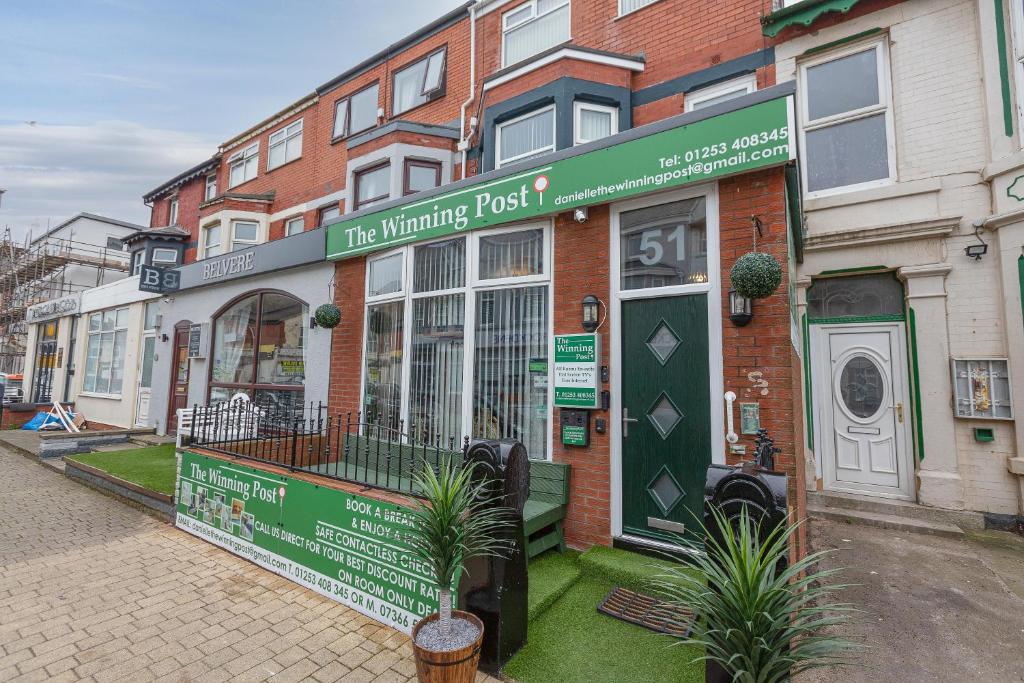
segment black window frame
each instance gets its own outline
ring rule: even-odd
[[[410,167],[430,168],[435,171],[437,180],[435,187],[440,187],[442,183],[442,163],[439,161],[410,158],[406,158],[403,163],[403,196],[408,196],[425,190],[412,190],[410,187]]]

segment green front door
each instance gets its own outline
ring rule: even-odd
[[[624,533],[668,541],[684,530],[690,532],[698,530],[697,520],[702,519],[703,493],[707,470],[711,459],[710,386],[707,294],[622,301],[622,388],[622,504]]]

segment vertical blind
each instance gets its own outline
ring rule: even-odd
[[[585,108],[579,110],[579,119],[580,129],[578,132],[578,138],[582,141],[594,141],[611,135],[612,131],[612,125],[611,113],[607,111],[601,111]]]
[[[554,122],[555,110],[550,108],[527,117],[513,123],[502,125],[500,135],[499,161],[503,163],[512,160],[520,160],[527,159],[545,152],[554,150]]]
[[[484,236],[480,238],[479,269],[478,279],[489,280],[543,274],[544,264],[543,260],[544,236],[543,230],[537,229]]]
[[[459,293],[416,299],[413,303],[413,318],[409,418],[409,433],[416,443],[440,444],[444,446],[458,445],[463,433],[462,423],[463,372],[465,337],[465,294]]]
[[[525,445],[531,458],[546,458],[547,432],[547,352],[548,330],[547,285],[479,292],[476,296],[476,321],[473,402],[473,434],[478,437],[517,439]]]
[[[504,65],[511,65],[570,39],[570,5],[567,1],[564,6],[506,31],[504,37]],[[554,2],[543,3],[538,1],[538,13],[546,9],[543,5],[554,5]]]
[[[620,6],[620,14],[626,14],[651,4],[658,0],[619,0]]]

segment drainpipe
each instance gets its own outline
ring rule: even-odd
[[[468,99],[460,107],[460,134],[461,138],[458,144],[458,149],[462,152],[461,175],[462,179],[467,178],[467,168],[469,141],[475,131],[476,123],[475,116],[470,122],[470,130],[466,132],[466,113],[469,106],[475,99],[475,93],[476,33],[476,6],[483,0],[478,1],[469,7],[470,21],[470,86]]]

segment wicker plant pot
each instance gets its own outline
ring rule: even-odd
[[[413,628],[412,637],[416,663],[417,678],[420,683],[474,683],[479,662],[481,645],[483,636],[483,624],[474,614],[453,609],[453,619],[462,619],[477,625],[478,635],[474,642],[460,649],[447,651],[435,651],[422,648],[416,642],[418,632],[426,624],[439,619],[439,614],[435,613],[419,621]]]

